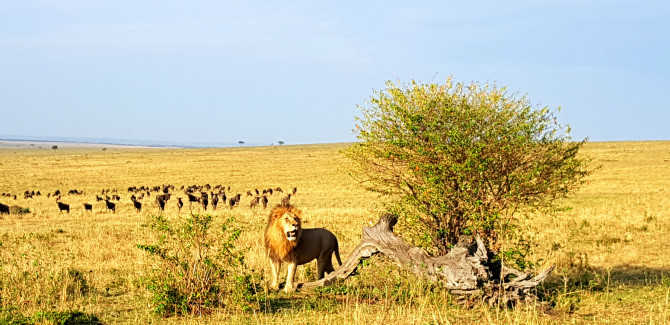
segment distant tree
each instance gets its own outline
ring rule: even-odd
[[[364,117],[358,117],[355,132],[359,141],[342,152],[352,161],[352,174],[369,190],[388,196],[391,203],[386,207],[399,217],[407,234],[414,242],[441,254],[447,252],[463,234],[480,234],[491,249],[523,261],[525,253],[513,247],[514,242],[526,245],[517,230],[519,225],[518,216],[534,209],[551,213],[560,207],[559,199],[578,188],[590,171],[587,167],[590,160],[577,154],[586,140],[573,142],[569,136],[569,127],[557,124],[554,112],[545,107],[537,109],[531,105],[526,97],[516,98],[509,96],[504,89],[489,86],[453,84],[450,77],[445,84],[421,84],[414,82],[404,87],[387,81],[387,90],[376,92],[368,103],[369,107],[359,107]],[[504,239],[510,239],[510,246],[500,247]]]
[[[280,145],[282,145],[286,142],[282,141],[278,141],[279,146]]]
[[[58,146],[57,145],[53,145],[51,148],[54,150],[58,149]]]

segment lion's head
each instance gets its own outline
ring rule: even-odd
[[[293,252],[299,241],[302,231],[301,219],[302,213],[300,210],[290,205],[286,206],[276,206],[270,213],[265,233],[265,246],[268,252],[270,259],[274,261],[282,261],[289,262],[295,259]]]

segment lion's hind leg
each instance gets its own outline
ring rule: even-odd
[[[325,274],[326,273],[330,273],[334,271],[334,268],[332,262],[332,252],[327,252],[326,254],[322,254],[317,260],[318,269],[317,274],[317,280],[324,278]]]

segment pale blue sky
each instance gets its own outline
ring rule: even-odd
[[[560,122],[572,126],[574,139],[589,137],[591,141],[642,140],[670,140],[670,1],[644,1],[180,1],[0,0],[0,135],[18,135],[138,139],[154,141],[272,143],[283,139],[287,144],[355,141],[351,131],[358,108],[388,80],[399,81],[444,82],[450,74],[459,82],[493,82],[521,95],[525,94],[538,106],[562,107]]]

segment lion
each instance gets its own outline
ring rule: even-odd
[[[302,212],[298,209],[291,205],[277,205],[270,213],[265,233],[265,246],[271,263],[273,280],[270,287],[275,290],[279,288],[278,279],[282,262],[288,264],[287,278],[284,291],[291,292],[295,290],[294,278],[297,266],[305,264],[316,258],[318,267],[318,279],[322,279],[325,273],[333,273],[332,255],[334,251],[338,264],[342,265],[339,253],[339,247],[337,238],[331,231],[321,228],[303,229],[301,223]]]

